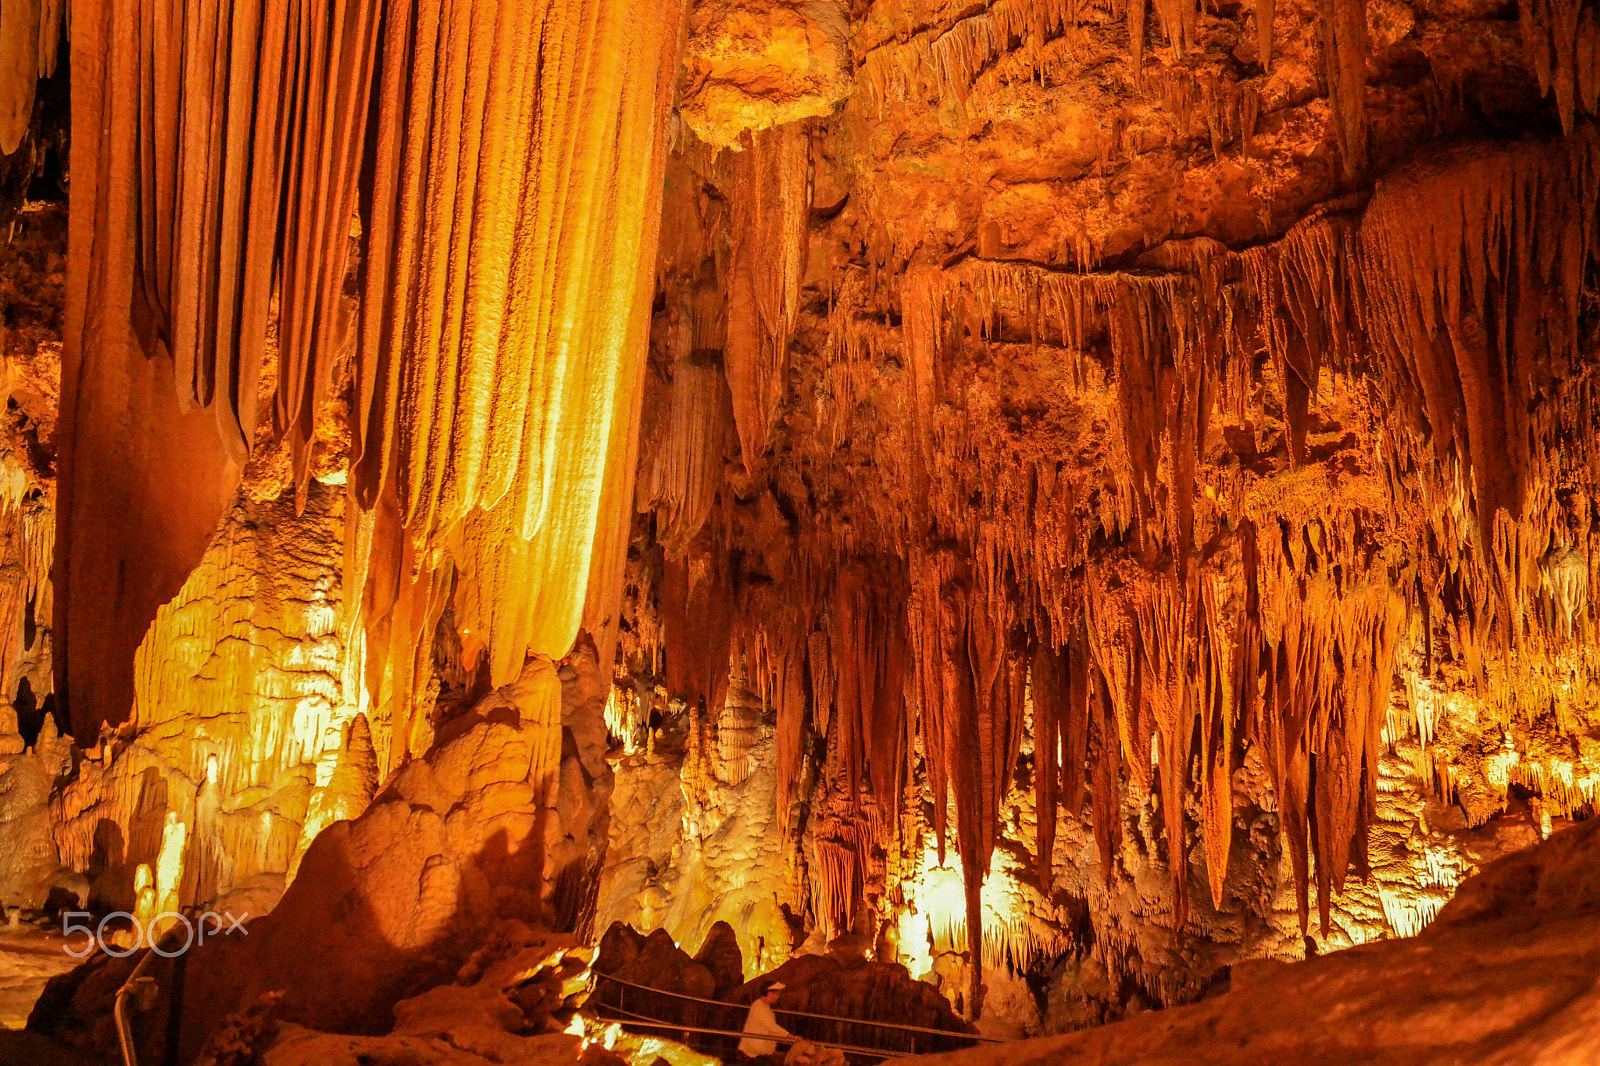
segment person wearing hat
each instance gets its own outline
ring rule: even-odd
[[[771,1039],[761,1039],[761,1037],[794,1037],[778,1023],[773,1009],[785,987],[782,982],[773,982],[764,991],[762,995],[751,1003],[743,1028],[744,1037],[737,1048],[748,1060],[775,1055],[779,1050],[777,1043]]]

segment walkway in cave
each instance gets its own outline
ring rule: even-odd
[[[614,986],[619,994],[617,1004],[596,1001],[603,1016],[617,1018],[625,1027],[659,1035],[682,1034],[683,1042],[728,1061],[740,1061],[735,1045],[742,1036],[740,1024],[749,1005],[694,996],[636,984],[608,974],[596,974],[596,985]],[[775,1011],[788,1025],[809,1030],[788,1040],[776,1036],[773,1040],[781,1045],[807,1043],[844,1052],[853,1061],[865,1062],[904,1058],[922,1052],[947,1049],[954,1043],[967,1042],[969,1046],[1001,1042],[976,1034],[966,1034],[877,1020],[780,1009]],[[625,1007],[627,989],[712,1008],[711,1024],[721,1017],[721,1024],[691,1025],[642,1010],[630,1010]],[[906,1033],[913,1043],[912,1051],[887,1047],[859,1034],[860,1030]],[[936,1039],[927,1046],[915,1048],[915,1040],[920,1033]]]

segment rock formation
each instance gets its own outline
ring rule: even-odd
[[[1467,883],[1427,930],[1415,938],[1373,944],[1294,964],[1265,960],[1235,966],[1226,993],[1200,1003],[1066,1036],[920,1059],[929,1066],[973,1066],[985,1062],[1204,1063],[1256,1063],[1268,1058],[1307,1063],[1378,1062],[1399,1064],[1584,1062],[1600,1053],[1600,993],[1593,978],[1600,955],[1600,888],[1595,877],[1600,835],[1593,821],[1492,865]]]
[[[1587,841],[1600,781],[1595,360],[1600,348],[1600,10],[1593,0],[1264,0],[1206,6],[1184,0],[335,0],[0,0],[0,901],[51,922],[51,884],[87,885],[88,908],[150,922],[185,909],[248,916],[247,930],[148,966],[158,989],[137,1036],[147,1054],[188,1061],[692,1055],[577,1019],[572,1037],[542,1032],[507,973],[460,975],[478,950],[604,941],[601,970],[710,1000],[698,1020],[736,1020],[759,975],[787,974],[786,1008],[1004,1038],[1080,1029],[1246,987],[1265,960],[1301,959],[1351,1011],[1394,1019],[1361,982],[1373,956],[1415,975],[1468,942],[1459,886]],[[97,957],[49,988],[32,1022],[89,1055],[114,1047],[109,1006],[140,958]],[[1571,1003],[1558,949],[1538,1003]],[[1488,997],[1502,974],[1440,986]],[[1576,1048],[1554,1028],[1529,1057]]]

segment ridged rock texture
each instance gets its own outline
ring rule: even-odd
[[[353,821],[341,821],[317,837],[278,906],[235,940],[213,943],[187,957],[190,997],[176,1006],[170,1001],[171,973],[161,975],[169,996],[160,1013],[180,1010],[186,1059],[200,1049],[230,1012],[249,1006],[265,993],[288,989],[276,1012],[280,1019],[331,1032],[385,1032],[394,1003],[454,973],[495,921],[540,917],[546,829],[554,820],[561,737],[561,685],[549,660],[533,660],[520,678],[457,720],[425,759],[415,760],[394,777],[385,793]],[[95,989],[109,980],[89,970],[46,995],[62,997],[42,1019],[70,1034],[75,1023],[93,1030]],[[101,957],[97,963],[129,969],[128,961]],[[166,1027],[148,1029],[154,1051]]]
[[[525,654],[565,655],[583,619],[605,628],[610,586],[620,560],[633,472],[633,435],[670,99],[681,28],[676,6],[451,4],[106,2],[75,11],[72,192],[57,555],[57,686],[81,738],[126,719],[132,706],[132,653],[147,626],[197,562],[253,447],[286,441],[299,505],[329,433],[346,437],[352,494],[377,517],[351,568],[364,577],[372,685],[409,740],[417,658],[460,576],[456,610],[474,651],[486,649],[494,685],[517,677]],[[334,379],[341,381],[342,430],[321,425]],[[375,172],[360,214],[358,179],[364,160]],[[74,657],[71,632],[91,650]]]
[[[312,839],[327,825],[365,810],[389,761],[390,738],[372,730],[361,680],[359,615],[342,587],[343,492],[313,481],[303,514],[296,516],[292,494],[263,504],[241,499],[231,508],[211,545],[176,597],[160,608],[136,658],[136,699],[128,730],[110,734],[79,764],[76,778],[57,790],[53,818],[63,863],[92,873],[104,902],[132,909],[135,873],[141,864],[156,866],[168,813],[175,813],[189,836],[180,901],[185,907],[223,898],[237,887],[263,880],[280,891]]]

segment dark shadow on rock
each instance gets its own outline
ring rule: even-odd
[[[133,875],[125,860],[126,846],[121,825],[108,818],[101,818],[96,824],[93,836],[93,844],[87,876],[92,884],[91,904],[105,910],[115,909],[113,901],[132,894]]]

